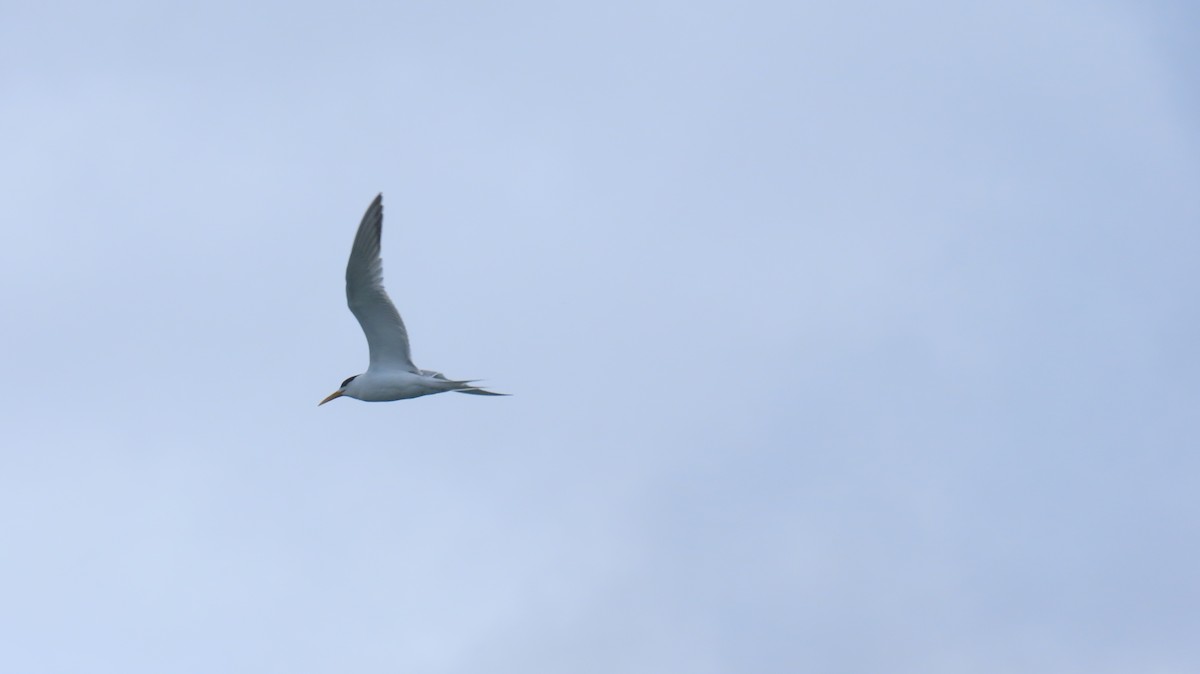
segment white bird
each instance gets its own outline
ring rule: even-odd
[[[366,372],[346,379],[337,390],[320,402],[319,406],[336,398],[344,396],[366,401],[389,401],[412,398],[449,391],[479,395],[507,395],[487,391],[471,384],[475,380],[451,381],[439,372],[419,369],[413,364],[407,333],[401,317],[384,289],[381,258],[382,198],[382,193],[369,206],[357,231],[346,270],[346,292],[349,307],[359,322],[367,338],[369,349],[369,366]]]

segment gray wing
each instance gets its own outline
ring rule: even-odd
[[[349,308],[358,320],[368,341],[370,356],[370,369],[381,367],[388,369],[400,368],[412,372],[417,371],[411,358],[408,336],[400,315],[384,289],[381,258],[382,198],[382,193],[369,206],[358,229],[346,269],[346,291]]]

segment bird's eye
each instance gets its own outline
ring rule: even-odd
[[[355,379],[358,375],[356,375],[348,378],[342,382],[341,387],[342,388],[344,389],[349,383]]]

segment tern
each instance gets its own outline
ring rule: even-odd
[[[382,197],[380,193],[366,211],[355,236],[346,271],[346,292],[349,308],[360,324],[368,342],[369,352],[369,365],[366,372],[346,379],[337,390],[320,402],[319,406],[343,396],[365,401],[394,401],[450,391],[468,394],[493,396],[508,395],[488,391],[473,385],[474,380],[449,380],[441,372],[419,369],[413,363],[406,329],[399,313],[387,294],[383,285],[381,257]]]

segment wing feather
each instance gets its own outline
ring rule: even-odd
[[[360,323],[369,345],[370,359],[369,369],[402,369],[412,372],[418,371],[412,361],[407,331],[399,313],[384,289],[381,257],[382,197],[380,193],[365,212],[356,235],[346,270],[346,291],[349,308]]]

